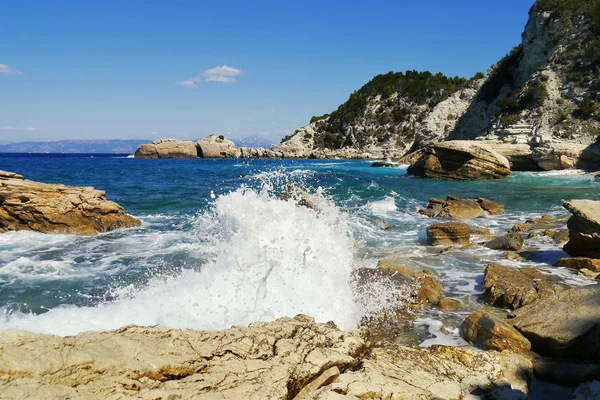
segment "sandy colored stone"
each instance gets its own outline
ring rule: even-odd
[[[461,198],[456,196],[448,195],[445,200],[434,198],[430,199],[427,208],[418,210],[418,213],[427,216],[437,218],[443,218],[456,220],[476,218],[488,215],[496,215],[504,213],[504,206],[485,198]]]
[[[429,225],[427,228],[427,239],[429,245],[444,245],[457,244],[466,245],[470,243],[470,229],[467,224],[458,222],[450,222],[448,223],[442,223]]]
[[[471,234],[474,235],[490,235],[491,233],[490,228],[480,227],[479,228],[475,228],[471,229]]]
[[[196,145],[191,141],[184,141],[176,139],[159,139],[147,144],[143,144],[135,151],[134,156],[136,158],[197,158],[198,154],[197,155]]]
[[[442,297],[437,304],[437,306],[441,311],[446,312],[453,312],[459,309],[461,303],[457,300],[445,297]]]
[[[485,270],[483,284],[483,290],[486,302],[494,306],[505,308],[511,308],[515,309],[531,303],[541,298],[549,296],[565,288],[560,284],[557,277],[545,274],[534,268],[523,268],[519,269],[505,266],[494,263],[489,263]]]
[[[558,267],[563,267],[575,269],[587,269],[594,272],[600,272],[600,259],[595,259],[584,257],[575,257],[571,258],[564,258],[560,259],[553,264],[553,266]]]
[[[516,353],[527,354],[531,349],[531,343],[518,331],[514,328],[490,313],[484,312],[475,312],[468,316],[463,322],[461,326],[461,334],[465,339],[481,349],[488,350],[496,350],[498,351],[509,350]]]
[[[449,141],[435,144],[425,149],[421,158],[408,168],[408,173],[417,176],[450,180],[464,180],[495,179],[504,177],[510,174],[510,165],[506,158],[490,148],[475,142],[467,141]]]
[[[578,287],[562,291],[533,303],[514,312],[514,318],[510,323],[531,341],[533,350],[544,355],[579,359],[598,359],[600,355],[600,305],[600,285],[595,284],[588,286]]]
[[[235,145],[232,141],[213,134],[199,141],[195,144],[197,151],[198,157],[207,158],[219,158],[236,157],[237,153]],[[256,157],[262,157],[263,155],[262,149],[253,149],[257,152]],[[259,150],[261,154],[258,154]]]
[[[485,244],[485,246],[492,249],[499,250],[518,251],[523,247],[524,241],[523,237],[519,233],[515,232],[510,232],[506,234],[495,238]]]
[[[340,372],[339,367],[335,366],[326,370],[302,389],[294,398],[294,400],[300,400],[305,398],[311,393],[322,387],[327,385],[331,383],[340,376]]]
[[[512,232],[529,232],[535,230],[545,230],[559,228],[565,226],[567,222],[567,218],[563,217],[556,218],[550,215],[546,215],[536,219],[528,220],[526,222],[522,223],[515,224],[510,230]]]
[[[573,214],[569,219],[567,224],[569,231],[569,242],[564,246],[564,250],[572,256],[579,257],[583,257],[600,258],[600,201],[586,200],[572,200],[562,205]]]
[[[84,235],[91,235],[120,228],[134,227],[140,225],[140,221],[126,214],[121,206],[106,199],[104,191],[96,190],[92,187],[72,187],[59,184],[47,184],[21,179],[19,174],[3,173],[0,183],[0,232],[20,230],[29,230],[47,233],[72,233]]]

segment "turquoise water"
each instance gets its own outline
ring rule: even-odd
[[[374,310],[379,294],[371,293],[369,300],[360,297],[348,282],[353,268],[376,266],[378,258],[398,252],[410,265],[435,270],[447,294],[469,304],[479,302],[481,277],[487,262],[502,260],[502,253],[480,247],[438,254],[440,250],[425,245],[425,227],[433,221],[416,213],[431,198],[455,194],[463,197],[484,196],[505,204],[506,214],[467,221],[473,227],[490,227],[495,234],[504,233],[515,223],[546,214],[567,215],[561,203],[574,198],[600,199],[600,185],[575,171],[542,173],[515,173],[503,180],[468,182],[449,182],[408,177],[404,169],[371,168],[366,160],[250,160],[238,159],[148,160],[117,157],[0,155],[0,170],[14,171],[36,181],[93,187],[107,191],[107,198],[121,204],[127,212],[143,221],[142,227],[87,237],[16,232],[0,234],[0,329],[11,327],[65,335],[82,331],[114,328],[128,324],[165,324],[169,326],[214,329],[301,313],[313,315],[320,321],[334,320],[343,329],[352,329],[364,314]],[[534,251],[526,262],[501,261],[509,266],[540,266],[577,284],[586,283],[569,271],[554,269],[546,265],[566,254],[547,238],[537,238],[526,243]],[[280,192],[292,182],[312,193],[323,210],[320,214],[278,199]],[[458,340],[455,334],[445,339],[438,330],[446,317],[430,309],[419,321],[429,341],[445,342]],[[379,227],[381,218],[391,227],[387,231]],[[469,310],[467,306],[456,314],[457,319]]]

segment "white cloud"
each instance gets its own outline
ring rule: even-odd
[[[197,87],[197,83],[204,82],[233,83],[237,82],[237,76],[241,74],[241,70],[231,67],[225,65],[221,66],[217,66],[213,68],[207,70],[201,73],[197,76],[188,80],[180,81],[175,82],[179,85],[189,88],[193,88]]]
[[[21,71],[13,69],[7,65],[5,64],[0,64],[0,74],[13,75],[23,75],[23,73]]]
[[[0,131],[39,131],[39,129],[34,127],[28,126],[30,127],[23,127],[5,126],[0,126]]]

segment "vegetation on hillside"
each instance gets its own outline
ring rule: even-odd
[[[364,139],[368,136],[375,136],[378,142],[382,143],[390,138],[392,134],[398,133],[396,126],[408,121],[413,111],[410,107],[415,106],[424,106],[432,108],[465,85],[467,79],[458,76],[449,77],[441,73],[434,74],[428,71],[409,70],[405,72],[390,72],[376,76],[361,88],[350,95],[349,99],[330,114],[313,117],[310,122],[317,122],[317,134],[315,138],[315,147],[328,148],[334,148],[348,147],[354,145],[354,141],[348,131],[350,127],[361,121],[366,121],[380,127],[370,132],[357,132],[358,140]],[[366,115],[369,101],[378,98],[379,105],[373,115]],[[412,140],[415,131],[410,129],[404,132],[407,140]],[[483,77],[482,72],[473,77],[478,79]]]

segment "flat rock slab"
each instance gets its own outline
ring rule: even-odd
[[[455,220],[468,219],[480,217],[488,215],[498,215],[504,213],[504,205],[485,198],[480,197],[476,198],[461,198],[456,196],[448,195],[446,200],[434,198],[430,199],[427,208],[418,210],[418,213],[433,218],[443,218]]]
[[[441,223],[429,225],[426,229],[428,244],[433,245],[446,245],[453,244],[468,245],[470,242],[470,228],[466,223],[458,222],[449,222],[447,223]]]
[[[107,332],[88,332],[65,338],[14,330],[0,331],[0,391],[3,399],[43,398],[48,400],[117,399],[131,398],[142,399],[292,399],[298,396],[305,399],[360,398],[414,399],[433,398],[466,398],[474,391],[483,395],[495,393],[500,387],[524,399],[534,363],[528,358],[511,353],[483,352],[435,345],[429,348],[394,346],[373,348],[368,352],[362,330],[346,334],[331,324],[317,324],[311,317],[299,316],[221,331],[199,331],[188,329],[171,329],[163,326],[143,327],[130,326]]]
[[[86,235],[91,235],[120,228],[134,227],[140,225],[140,221],[126,214],[121,206],[106,199],[104,191],[96,190],[92,187],[71,187],[59,184],[47,184],[21,179],[20,175],[2,172],[0,180],[0,232],[20,230],[28,230],[46,233],[72,233]]]
[[[545,355],[558,357],[588,359],[598,359],[600,355],[600,297],[600,285],[595,284],[566,290],[535,302],[514,312],[513,326],[531,341],[533,350]]]

